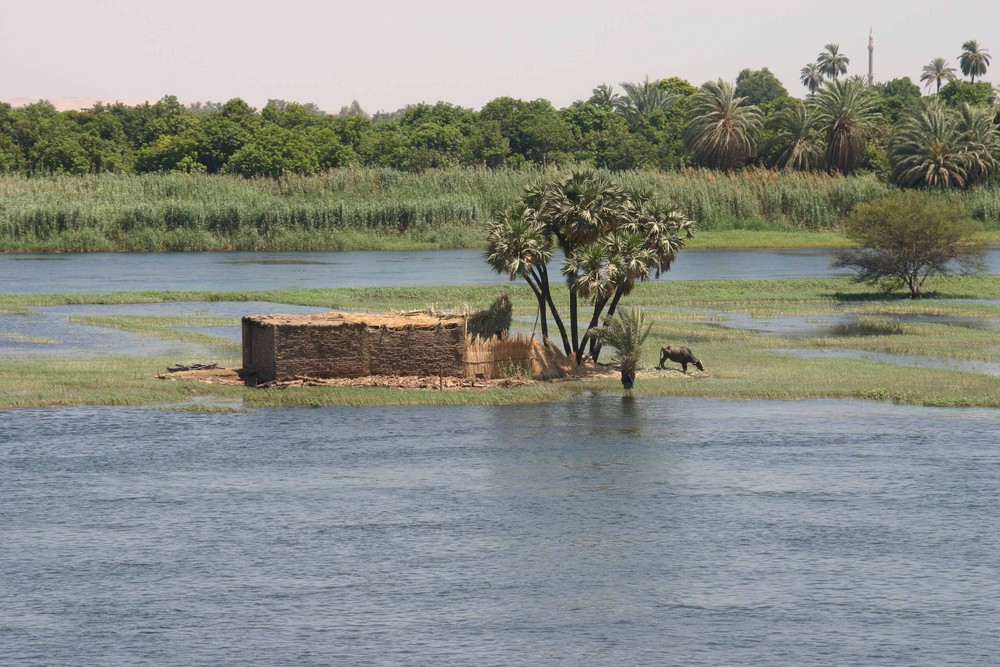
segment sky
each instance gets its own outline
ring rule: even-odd
[[[768,67],[794,96],[804,95],[798,71],[832,41],[851,59],[849,74],[866,74],[869,28],[874,32],[876,81],[908,76],[917,83],[923,66],[936,57],[946,57],[957,70],[962,42],[976,38],[995,58],[986,80],[1000,82],[1000,1],[970,0],[959,5],[935,0],[844,0],[834,3],[776,1],[656,2],[649,0],[493,0],[351,1],[321,0],[4,0],[0,13],[0,99],[14,103],[42,98],[84,107],[95,101],[134,103],[173,94],[183,101],[225,101],[238,96],[259,109],[271,98],[314,104],[332,113],[356,99],[367,112],[391,111],[413,103],[443,101],[476,109],[495,97],[546,98],[559,108],[589,97],[594,86],[679,76],[696,85],[719,78],[733,80],[741,69]]]

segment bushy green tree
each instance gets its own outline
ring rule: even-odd
[[[520,161],[544,164],[567,162],[573,150],[573,132],[557,110],[546,100],[536,100],[528,102],[507,97],[501,97],[488,102],[480,112],[480,119],[497,123],[501,134],[509,143],[512,158],[520,157]]]
[[[736,79],[735,95],[744,98],[746,103],[750,105],[755,105],[762,108],[768,106],[781,99],[788,97],[788,92],[781,82],[768,68],[764,68],[757,70],[747,68],[740,71]]]
[[[224,172],[249,177],[276,177],[288,174],[309,174],[319,171],[319,161],[314,148],[307,139],[305,133],[286,129],[272,124],[265,124],[246,144],[235,153],[226,165]]]
[[[853,270],[855,280],[892,289],[905,284],[912,299],[922,298],[925,281],[931,276],[958,273],[973,273],[981,270],[984,246],[974,238],[979,226],[968,221],[960,204],[911,190],[892,197],[858,205],[847,218],[844,231],[859,247],[839,252],[833,267]]]
[[[873,111],[884,124],[895,125],[902,116],[920,104],[921,96],[920,88],[907,77],[902,77],[869,87],[874,99]]]
[[[974,107],[995,104],[995,92],[992,86],[987,82],[972,83],[963,81],[955,80],[944,86],[938,94],[947,104],[957,109],[964,103]]]

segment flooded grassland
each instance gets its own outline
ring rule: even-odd
[[[735,399],[861,398],[930,405],[1000,406],[1000,345],[998,339],[1000,276],[937,278],[928,299],[917,301],[883,295],[844,279],[656,281],[640,285],[627,303],[645,307],[656,323],[646,345],[637,393],[651,395]],[[509,291],[515,304],[515,329],[539,335],[527,287],[517,283],[503,286],[327,288],[237,292],[121,292],[109,294],[0,294],[0,408],[70,405],[166,405],[203,410],[303,405],[428,404],[510,404],[562,399],[584,390],[620,392],[616,379],[542,384],[467,392],[360,388],[308,388],[261,390],[155,379],[168,365],[198,361],[236,368],[240,363],[239,317],[258,312],[321,312],[332,309],[382,311],[426,308],[454,309],[487,303],[501,290]],[[656,368],[659,346],[668,343],[690,346],[706,365],[706,372],[681,373],[679,367]]]

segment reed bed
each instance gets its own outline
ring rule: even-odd
[[[276,179],[245,179],[237,177],[178,174],[63,176],[36,178],[10,176],[0,177],[0,251],[60,251],[322,250],[405,247],[465,247],[481,245],[483,229],[495,211],[518,199],[525,186],[557,173],[540,169],[500,170],[460,168],[412,174],[385,169],[344,168],[313,176],[292,176]],[[705,170],[637,171],[614,174],[626,187],[655,190],[697,222],[698,229],[710,231],[742,230],[782,232],[835,230],[854,205],[888,194],[892,189],[871,175],[845,177],[751,169],[727,174]],[[961,193],[941,193],[942,197],[960,198],[970,214],[989,230],[1000,231],[1000,186]]]

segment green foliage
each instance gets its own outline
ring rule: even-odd
[[[964,212],[960,206],[919,192],[909,192],[858,206],[849,216],[845,225],[846,234],[858,243],[861,247],[840,252],[834,266],[854,270],[856,281],[890,287],[905,285],[913,299],[921,299],[924,282],[929,276],[956,273],[972,273],[981,269],[984,246],[973,239],[979,227],[966,221]]]
[[[647,78],[641,83],[634,83],[624,82],[620,84],[625,93],[617,102],[616,108],[627,121],[633,130],[638,128],[644,123],[649,121],[655,113],[667,111],[680,95],[666,87],[662,87],[656,82],[652,82]]]
[[[992,86],[987,82],[972,83],[954,80],[942,88],[938,94],[947,104],[958,109],[963,103],[972,106],[985,106],[992,105],[995,100],[995,92]]]
[[[763,107],[788,96],[788,92],[781,82],[768,68],[764,67],[758,70],[746,69],[741,70],[736,79],[735,95],[744,98],[747,104]]]
[[[921,100],[920,88],[911,81],[909,77],[904,77],[900,79],[894,79],[882,84],[877,84],[871,88],[875,98],[873,110],[884,122],[894,125],[898,122],[899,118],[917,106]]]
[[[986,108],[972,108],[964,104],[960,112],[948,107],[938,98],[934,98],[924,104],[897,126],[890,143],[890,157],[893,181],[899,185],[913,187],[966,187],[987,181],[1000,171],[1000,132],[993,122],[993,110]]]
[[[275,125],[270,125],[263,128],[235,153],[226,165],[224,172],[250,177],[264,176],[273,178],[288,174],[310,174],[319,171],[319,160],[313,145],[307,139],[305,133],[292,130],[287,130]]]

